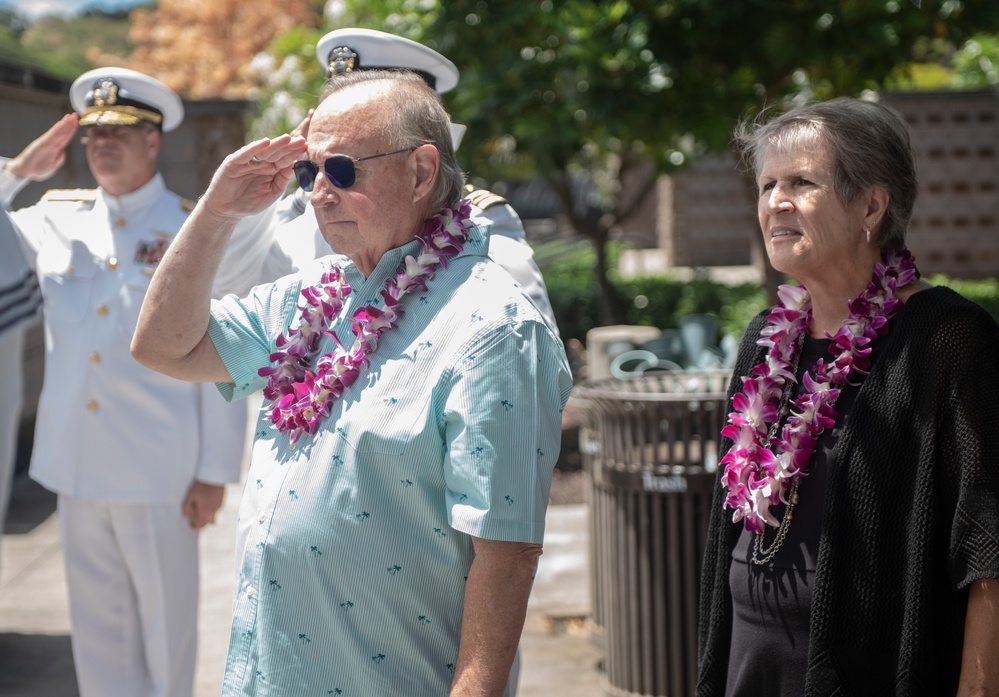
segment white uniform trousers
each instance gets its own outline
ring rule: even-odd
[[[25,328],[21,327],[7,332],[0,337],[0,532],[3,528],[10,494],[10,489],[15,467],[17,438],[23,398],[22,355]]]
[[[198,533],[190,528],[177,503],[163,504],[112,503],[82,500],[60,494],[57,502],[68,586],[74,660],[81,697],[192,697],[196,654],[198,589]]]

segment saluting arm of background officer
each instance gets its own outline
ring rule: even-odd
[[[216,172],[208,188],[159,263],[144,300],[131,346],[132,354],[137,361],[149,368],[178,379],[209,382],[231,382],[231,378],[207,334],[213,280],[232,232],[241,218],[262,211],[278,199],[291,179],[293,163],[301,158],[306,148],[304,138],[285,135],[276,138],[255,141],[228,156]]]
[[[43,181],[54,175],[66,160],[66,149],[72,140],[79,127],[77,113],[65,115],[43,134],[34,140],[4,166],[5,170],[14,176],[24,180]]]
[[[75,113],[64,116],[44,133],[33,141],[13,158],[4,161],[0,178],[0,200],[5,209],[10,210],[14,199],[29,181],[43,181],[54,175],[66,160],[66,149],[78,129],[78,117]]]

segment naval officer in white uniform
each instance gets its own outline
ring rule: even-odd
[[[196,648],[198,585],[197,531],[212,520],[222,501],[225,483],[239,480],[247,413],[242,407],[226,404],[212,385],[182,382],[146,369],[130,358],[129,346],[150,277],[193,205],[168,190],[155,165],[163,133],[175,129],[184,117],[181,99],[162,83],[142,74],[119,68],[103,68],[83,74],[72,84],[70,96],[74,110],[4,166],[0,176],[0,195],[6,207],[28,180],[46,180],[62,165],[67,145],[82,126],[88,164],[98,189],[48,191],[36,205],[12,213],[22,247],[38,275],[45,304],[46,360],[29,476],[58,494],[58,511],[69,593],[74,661],[82,697],[190,697],[193,690]]]
[[[458,85],[459,75],[457,67],[440,53],[414,41],[380,31],[360,28],[343,28],[328,33],[321,38],[316,47],[317,59],[331,77],[354,70],[375,69],[409,70],[417,73],[441,95]],[[525,235],[523,224],[517,213],[501,196],[485,190],[476,190],[469,185],[467,197],[473,205],[472,222],[488,222],[491,226],[489,256],[503,267],[522,287],[553,328],[557,327],[543,279]],[[263,280],[271,280],[301,267],[315,258],[329,254],[329,247],[321,235],[314,216],[308,206],[308,195],[300,188],[282,201],[277,216],[286,223],[278,229],[275,236],[278,247],[265,268]],[[452,139],[456,151],[465,132],[465,126],[452,123]],[[307,120],[301,128],[307,136]]]

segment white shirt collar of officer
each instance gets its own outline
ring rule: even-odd
[[[122,217],[127,217],[152,206],[167,192],[166,186],[161,174],[157,172],[151,180],[136,190],[120,196],[113,196],[102,189],[98,189],[101,197],[111,215]]]

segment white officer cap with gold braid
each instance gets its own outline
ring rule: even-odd
[[[114,67],[106,67],[89,71],[79,76],[70,87],[70,97],[73,108],[80,116],[80,125],[135,125],[141,122],[153,123],[165,132],[173,130],[182,122],[184,114],[183,104],[179,96],[163,83],[144,74],[129,69]]]

